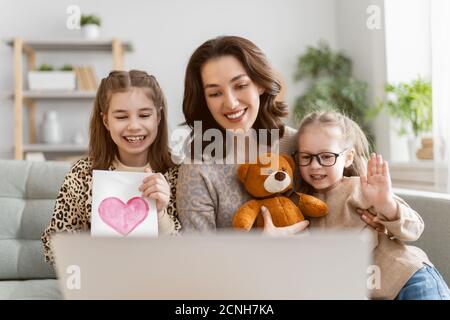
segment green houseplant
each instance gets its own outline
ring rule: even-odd
[[[91,24],[96,25],[99,27],[101,26],[101,20],[98,16],[94,15],[90,14],[92,15],[81,15],[80,21],[80,25],[83,26]]]
[[[73,71],[73,66],[69,64],[65,64],[58,70],[63,71]]]
[[[80,20],[80,24],[83,34],[86,39],[92,40],[98,38],[99,34],[99,29],[101,25],[101,20],[98,16],[91,14],[89,15],[82,15]]]
[[[432,138],[422,139],[422,147],[418,152],[419,142],[419,136],[425,134],[430,133],[432,129],[432,87],[431,82],[423,79],[420,76],[409,82],[401,82],[396,84],[390,83],[385,86],[386,97],[386,101],[381,101],[375,110],[375,114],[385,107],[391,117],[399,120],[399,128],[397,131],[400,136],[408,136],[408,143],[410,160],[414,160],[418,157],[424,159],[432,159]],[[424,140],[429,140],[429,143],[424,143]],[[425,158],[424,154],[429,154]]]
[[[391,116],[401,121],[398,133],[403,136],[411,133],[416,137],[423,133],[427,133],[431,131],[432,127],[432,89],[431,82],[419,77],[408,83],[402,82],[395,84],[388,84],[384,87],[387,94],[387,101],[379,104],[378,109],[386,108]]]
[[[54,69],[52,65],[46,64],[44,63],[40,65],[38,69],[38,71],[53,71]]]
[[[368,109],[366,101],[367,84],[352,77],[352,61],[346,56],[341,53],[332,51],[326,41],[319,41],[317,47],[308,47],[307,52],[298,58],[297,70],[295,76],[295,81],[307,81],[309,86],[304,94],[296,99],[294,106],[294,115],[296,120],[300,120],[303,116],[312,111],[321,110],[335,110],[343,113],[349,116],[357,122],[363,129],[371,142],[373,142],[373,137],[370,131],[365,115]]]

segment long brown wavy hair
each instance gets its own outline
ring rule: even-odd
[[[159,122],[156,139],[151,145],[148,151],[148,160],[153,170],[160,172],[165,172],[170,167],[174,165],[171,158],[168,141],[167,106],[165,97],[156,79],[153,75],[148,75],[145,71],[135,70],[128,71],[111,71],[107,77],[102,79],[95,98],[93,111],[91,115],[89,133],[89,156],[93,163],[93,169],[100,169],[104,170],[109,168],[118,152],[117,147],[103,122],[102,114],[107,114],[111,98],[114,93],[127,91],[134,87],[137,88],[142,88],[148,98],[153,101],[156,108]]]
[[[183,104],[183,111],[185,118],[185,122],[191,129],[191,138],[193,135],[194,121],[202,121],[202,132],[212,128],[219,129],[224,133],[225,129],[220,126],[213,117],[207,106],[201,74],[201,69],[209,60],[224,56],[233,56],[242,64],[245,69],[247,74],[255,84],[264,89],[264,93],[260,97],[260,102],[259,111],[255,122],[251,128],[258,130],[261,129],[279,129],[279,137],[282,138],[284,134],[284,124],[280,118],[288,116],[287,105],[283,102],[275,100],[281,89],[281,85],[263,52],[253,43],[246,39],[235,36],[222,36],[208,40],[195,50],[190,59],[186,68]],[[271,141],[270,130],[268,133],[268,141]]]

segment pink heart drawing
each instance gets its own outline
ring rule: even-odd
[[[98,211],[101,218],[105,223],[124,236],[126,236],[135,229],[138,225],[142,223],[148,215],[149,208],[147,203],[142,197],[134,197],[128,200],[126,204],[116,197],[109,197],[100,202]]]

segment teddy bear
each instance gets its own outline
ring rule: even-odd
[[[304,220],[304,215],[311,217],[320,217],[325,216],[328,212],[327,204],[315,197],[301,193],[296,193],[300,199],[294,203],[288,196],[292,195],[295,164],[293,158],[287,155],[267,153],[259,157],[256,163],[247,163],[240,165],[237,171],[238,178],[244,185],[249,194],[256,199],[248,201],[237,210],[232,220],[232,224],[235,229],[244,230],[248,231],[255,226],[260,228],[264,226],[264,221],[260,212],[261,206],[265,206],[270,212],[273,222],[276,227],[282,227],[291,225]]]

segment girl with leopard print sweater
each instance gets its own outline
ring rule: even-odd
[[[90,230],[92,195],[92,170],[113,170],[155,173],[145,178],[139,188],[143,196],[155,200],[158,214],[159,234],[178,234],[180,227],[175,207],[175,190],[178,172],[178,167],[172,162],[168,144],[168,135],[165,97],[155,77],[137,69],[130,71],[114,71],[101,81],[95,100],[90,122],[90,131],[89,156],[77,161],[66,176],[56,201],[52,218],[42,236],[45,260],[53,265],[54,259],[50,246],[51,236],[57,232],[76,232]]]

